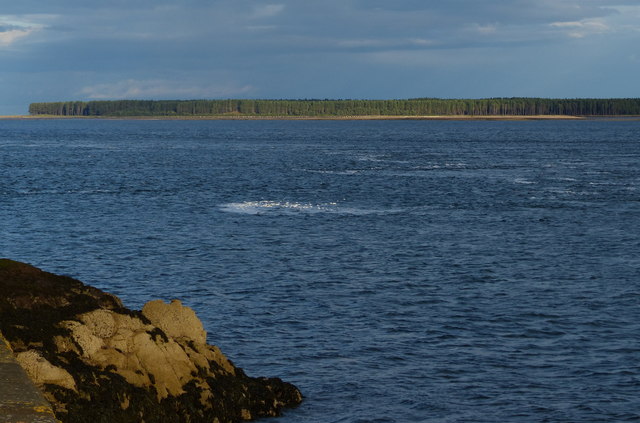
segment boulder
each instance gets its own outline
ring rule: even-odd
[[[281,414],[284,408],[297,406],[302,400],[302,395],[296,387],[277,378],[250,378],[222,354],[218,347],[206,344],[206,332],[194,311],[176,300],[168,304],[160,300],[150,301],[139,311],[126,309],[118,298],[68,277],[55,275],[15,261],[0,258],[0,330],[11,345],[17,360],[51,403],[57,418],[64,423],[173,422],[236,422]]]
[[[179,339],[190,340],[198,344],[202,344],[206,343],[206,333],[201,322],[197,317],[194,311],[190,308],[182,306],[182,303],[178,300],[174,300],[168,305],[161,300],[155,300],[149,302],[142,307],[142,314],[150,320],[152,324],[158,327],[169,336],[175,339]]]

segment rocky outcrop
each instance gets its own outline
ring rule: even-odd
[[[280,414],[283,408],[297,406],[303,398],[297,388],[276,378],[250,378],[225,357],[217,347],[206,344],[206,333],[194,311],[175,300],[168,304],[158,300],[147,303],[140,312],[126,309],[118,298],[68,277],[51,274],[22,263],[0,259],[0,330],[9,342],[17,360],[53,406],[57,418],[63,422],[111,423],[122,422],[208,422],[235,422]]]

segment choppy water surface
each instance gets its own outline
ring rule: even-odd
[[[303,122],[58,121],[0,121],[0,256],[26,261],[44,269],[70,275],[121,296],[128,306],[138,307],[151,298],[179,298],[197,310],[214,342],[251,375],[277,375],[298,385],[308,399],[299,409],[290,411],[278,422],[591,422],[640,420],[640,122]]]

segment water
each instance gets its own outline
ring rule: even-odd
[[[120,296],[129,307],[139,308],[151,298],[179,298],[198,312],[213,342],[251,375],[279,376],[298,385],[307,397],[303,405],[275,422],[591,422],[640,420],[640,167],[640,121],[449,122],[245,121],[51,121],[0,121],[0,256],[25,261],[50,271],[67,274]]]

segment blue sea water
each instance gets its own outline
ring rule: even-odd
[[[210,339],[250,375],[278,376],[299,386],[307,398],[302,406],[273,421],[281,423],[382,422],[640,422],[640,121],[578,121],[466,122],[420,121],[204,121],[0,120],[0,256],[28,262],[49,271],[69,275],[120,296],[128,307],[140,308],[147,300],[179,298],[201,316]]]

